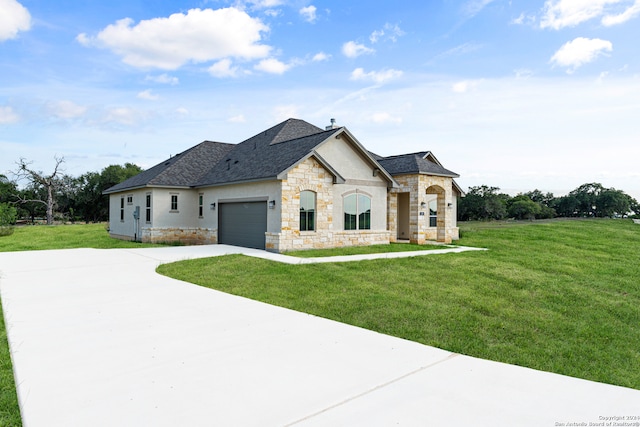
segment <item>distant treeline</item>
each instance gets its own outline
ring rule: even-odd
[[[111,165],[98,172],[88,172],[77,177],[61,174],[54,177],[47,175],[51,187],[55,221],[77,221],[96,222],[108,220],[109,204],[108,196],[101,194],[104,190],[140,173],[142,169],[138,166],[130,163],[123,165]],[[0,213],[14,210],[15,219],[32,221],[41,218],[46,218],[46,212],[48,196],[48,187],[37,179],[28,179],[28,184],[23,188],[19,188],[16,182],[0,174]],[[40,172],[38,176],[45,176]]]
[[[640,205],[636,200],[622,191],[611,188],[606,188],[598,183],[588,183],[580,186],[565,196],[556,197],[551,193],[544,193],[536,189],[532,191],[519,194],[513,197],[503,193],[499,193],[499,188],[484,185],[470,188],[466,195],[459,200],[458,207],[458,220],[497,220],[509,218],[520,219],[545,219],[557,217],[636,217],[640,215]]]

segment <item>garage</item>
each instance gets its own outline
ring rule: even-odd
[[[218,243],[260,249],[265,249],[265,234],[267,230],[267,204],[264,200],[257,202],[221,203],[219,206],[219,212]]]

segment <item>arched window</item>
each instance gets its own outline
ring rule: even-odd
[[[371,198],[362,194],[350,194],[343,199],[344,212],[344,230],[367,230],[371,228]]]
[[[311,191],[302,191],[300,194],[300,231],[315,231],[315,220],[316,198],[316,194]]]

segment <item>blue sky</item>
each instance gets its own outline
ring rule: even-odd
[[[324,128],[332,117],[345,126],[371,151],[384,155],[431,150],[444,165],[462,176],[457,180],[464,189],[485,183],[512,194],[537,189],[562,195],[584,183],[595,182],[620,189],[640,200],[640,51],[640,0],[486,0],[398,1],[394,2],[277,0],[139,1],[0,0],[0,173],[7,173],[21,156],[32,161],[34,168],[46,171],[54,165],[54,156],[64,156],[66,173],[76,175],[129,161],[147,168],[204,140],[239,142],[292,116]]]

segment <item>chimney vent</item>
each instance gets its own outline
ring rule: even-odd
[[[329,130],[338,128],[339,126],[336,125],[336,121],[335,118],[332,118],[330,119],[331,123],[329,126],[326,126],[325,130]]]

